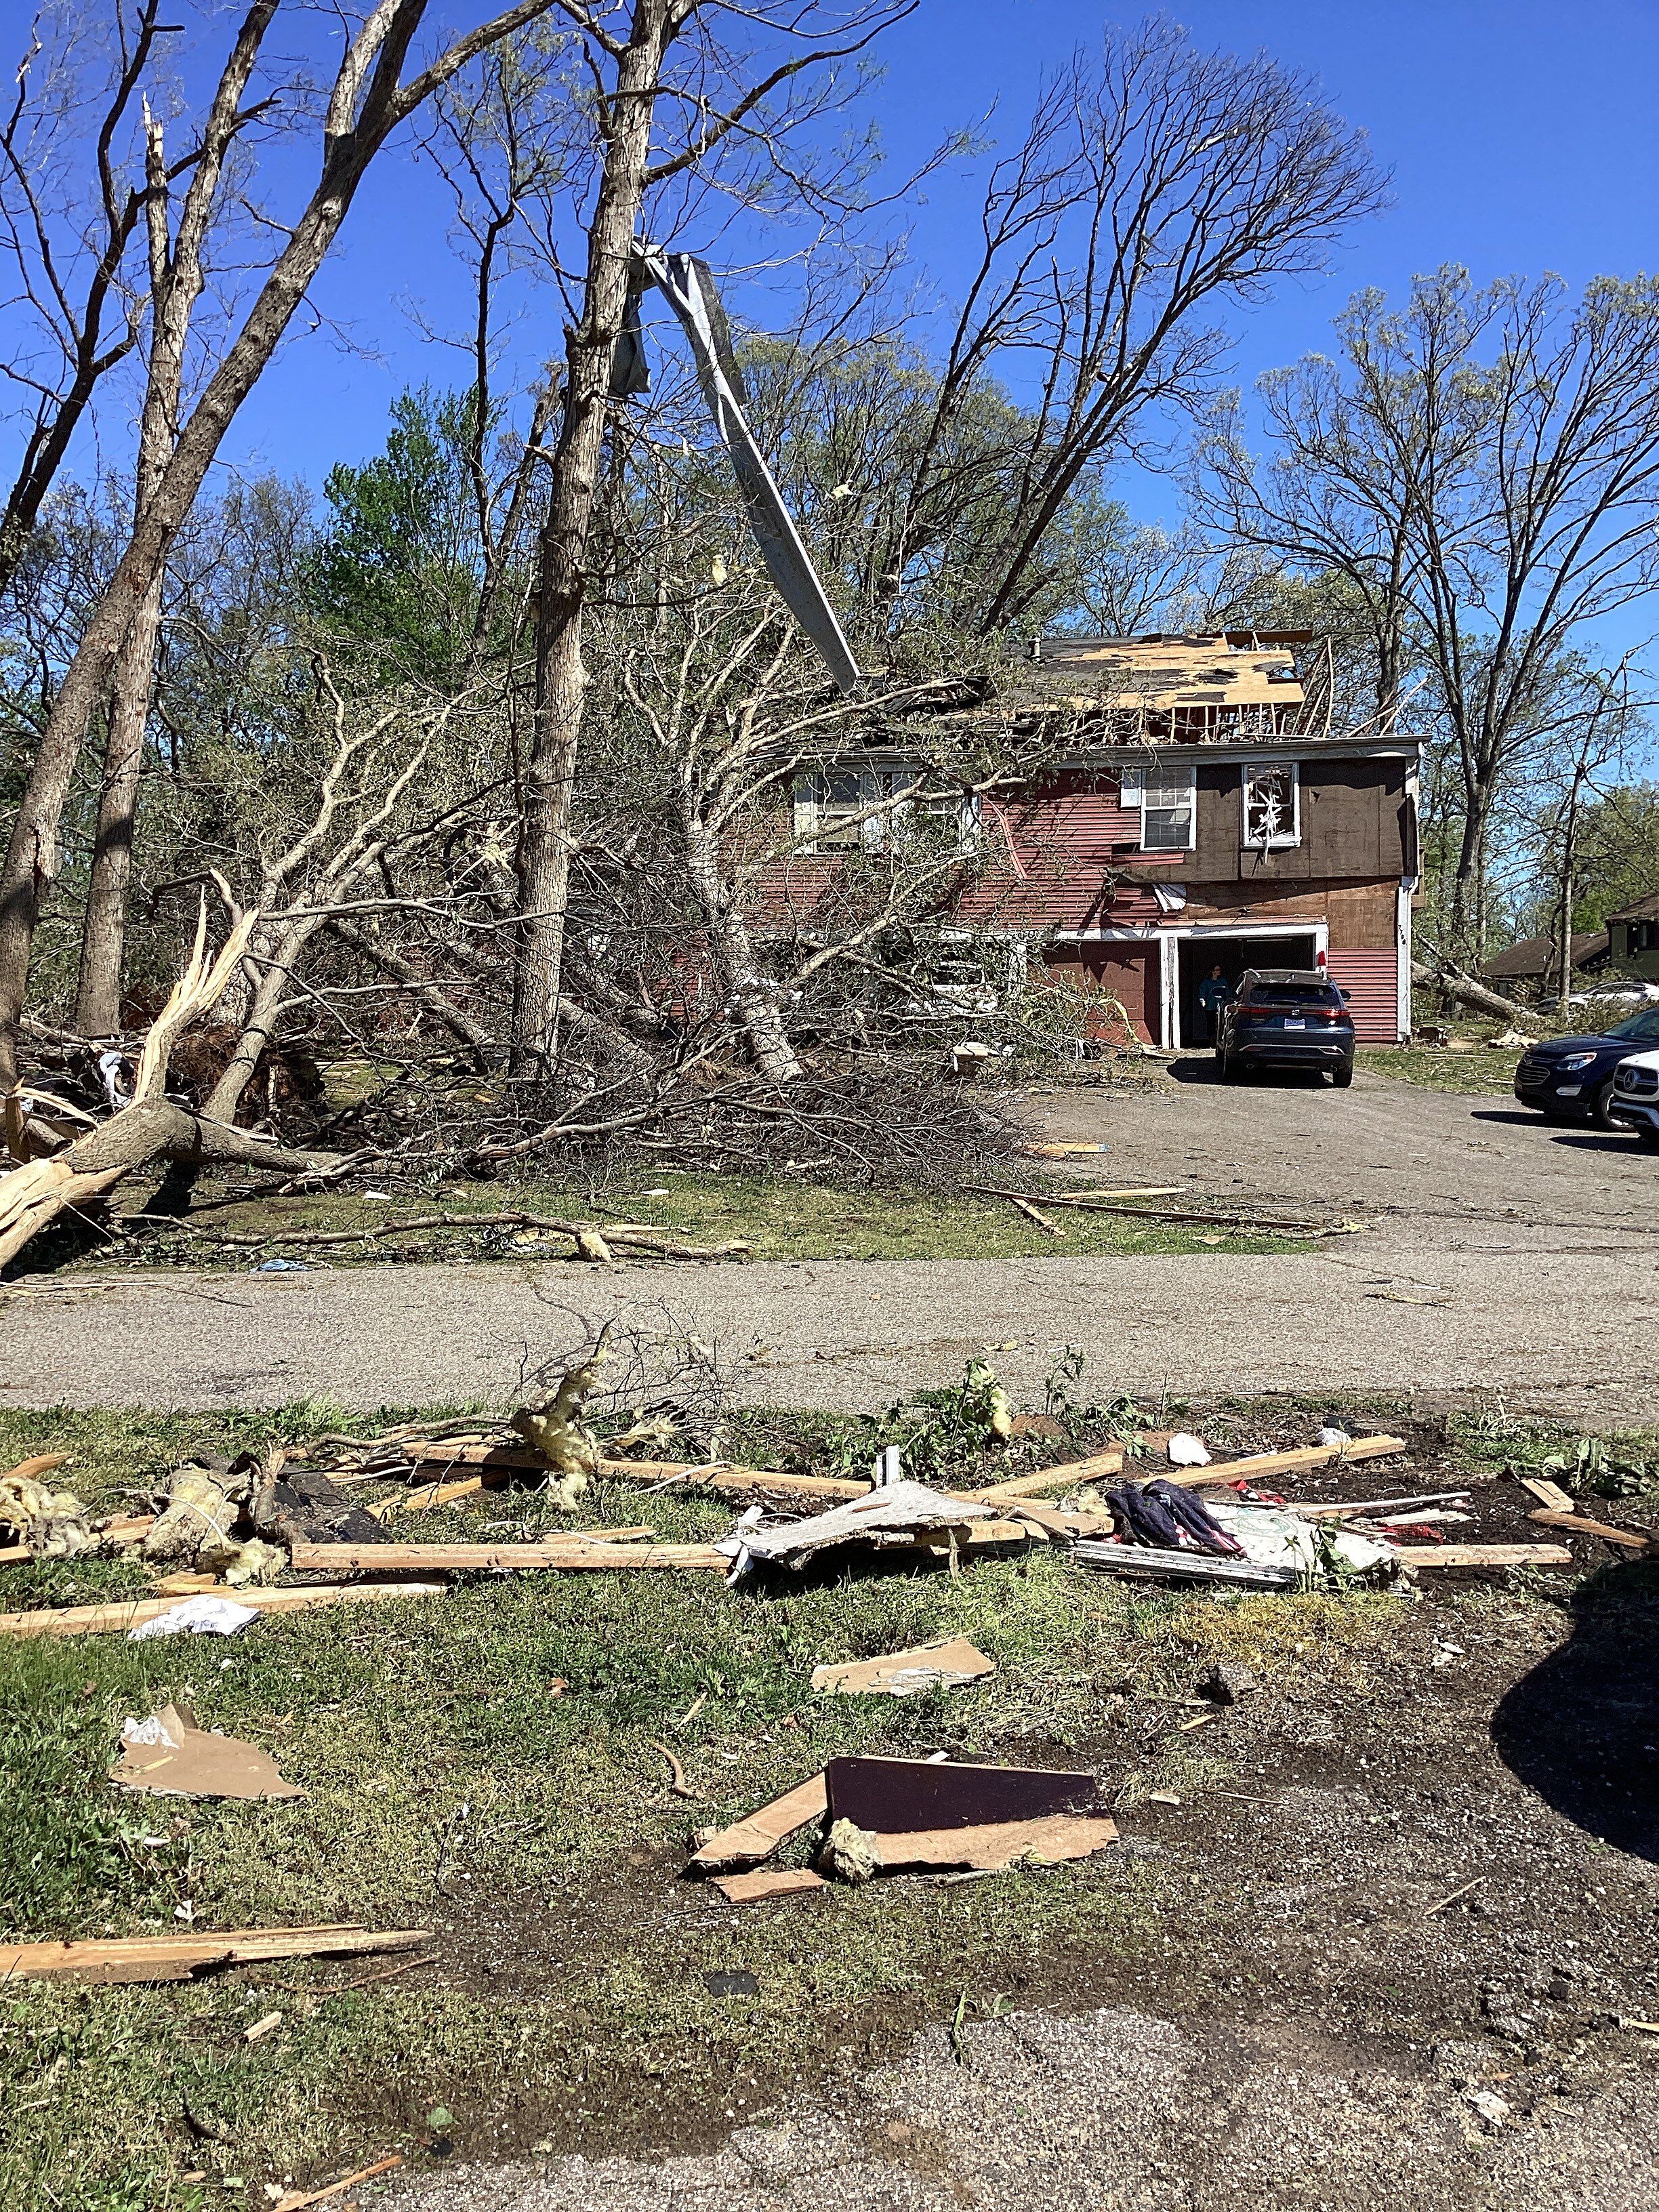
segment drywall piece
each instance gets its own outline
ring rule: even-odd
[[[954,1687],[995,1672],[997,1666],[963,1638],[956,1638],[872,1659],[816,1668],[811,1677],[812,1690],[842,1694],[885,1694],[904,1697],[942,1684]]]

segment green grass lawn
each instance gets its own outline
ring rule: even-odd
[[[13,1984],[0,1994],[0,2207],[104,2212],[262,2203],[266,2183],[331,2176],[396,2150],[422,2159],[430,2111],[447,2109],[458,2156],[558,2147],[629,2149],[739,2119],[791,2083],[890,2050],[919,2024],[988,2013],[1000,1996],[1086,1984],[1100,1961],[1155,1956],[1168,1936],[1166,1863],[1111,1859],[948,1887],[908,1880],[739,1910],[679,1876],[696,1828],[738,1816],[849,1750],[1095,1765],[1121,1808],[1162,1787],[1194,1796],[1231,1778],[1207,1731],[1180,1735],[1178,1697],[1216,1657],[1239,1659],[1272,1682],[1314,1667],[1359,1693],[1402,1608],[1370,1594],[1200,1597],[1130,1590],[1043,1554],[981,1560],[959,1574],[900,1565],[751,1593],[704,1573],[477,1577],[445,1596],[264,1620],[235,1640],[0,1639],[0,1925],[20,1937],[350,1920],[437,1931],[429,1964],[364,1988],[344,1988],[395,1960],[295,1961],[154,1990]],[[339,1424],[337,1410],[310,1406],[273,1415],[0,1414],[0,1462],[54,1446],[75,1455],[57,1480],[106,1508],[148,1491],[188,1449],[231,1449],[277,1434],[296,1443]],[[173,1699],[271,1752],[305,1799],[262,1806],[120,1795],[105,1779],[123,1721]],[[974,1688],[897,1700],[814,1698],[811,1667],[962,1632],[1000,1669]],[[710,1536],[732,1518],[718,1501],[605,1479],[580,1507],[582,1524],[651,1522],[665,1540]],[[867,1429],[832,1417],[736,1418],[737,1455],[830,1466],[867,1451]],[[5,1569],[6,1606],[76,1602],[143,1583],[136,1565],[67,1562]],[[1066,1437],[981,1452],[969,1425],[938,1413],[942,1450],[965,1475],[988,1479],[1109,1435],[1113,1422],[1077,1414]],[[432,1540],[535,1534],[551,1517],[539,1496],[519,1491],[404,1521]],[[1280,1438],[1317,1416],[1284,1400],[1206,1422],[1214,1440]],[[757,1996],[711,1996],[704,1972],[738,1966],[757,1978]],[[1454,1443],[1474,1461],[1516,1448],[1488,1423]],[[672,1796],[662,1743],[675,1748],[698,1800]],[[1204,1901],[1182,1894],[1182,1939],[1201,1941]],[[273,2010],[280,2028],[250,2045],[246,2027]]]
[[[273,1198],[254,1195],[198,1213],[186,1224],[200,1235],[173,1234],[164,1225],[145,1227],[119,1250],[149,1261],[198,1267],[307,1250],[283,1239],[305,1230],[356,1229],[442,1212],[482,1215],[514,1208],[550,1218],[593,1219],[664,1228],[703,1243],[746,1239],[756,1259],[998,1258],[1054,1255],[1176,1254],[1216,1249],[1265,1254],[1297,1248],[1280,1237],[1064,1208],[1051,1216],[1060,1234],[1050,1236],[1007,1201],[978,1194],[845,1189],[793,1178],[726,1176],[651,1170],[599,1188],[540,1182],[449,1185],[436,1192],[393,1190],[390,1201],[369,1200],[353,1192]],[[541,1243],[511,1228],[416,1231],[315,1251],[331,1266],[392,1261],[536,1257],[562,1261],[569,1255],[569,1239],[555,1236]],[[29,1253],[32,1267],[53,1256],[96,1260],[109,1254],[108,1243],[78,1233],[71,1248],[66,1237],[49,1255],[44,1237]],[[1040,1194],[1049,1182],[1042,1164],[1013,1162],[994,1178],[1001,1188]],[[260,1238],[258,1247],[213,1243],[217,1236]],[[135,1190],[123,1217],[143,1209],[149,1194]],[[1169,1202],[1204,1211],[1212,1202],[1200,1195]],[[1099,1187],[1114,1186],[1103,1155]],[[1231,1197],[1218,1211],[1239,1211]]]
[[[1510,1096],[1520,1054],[1517,1048],[1488,1047],[1476,1036],[1471,1050],[1419,1047],[1359,1047],[1356,1054],[1358,1065],[1372,1074],[1419,1087],[1471,1096]]]

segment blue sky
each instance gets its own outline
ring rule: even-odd
[[[1658,0],[1199,0],[1170,11],[1208,46],[1272,55],[1317,75],[1336,109],[1369,134],[1379,159],[1395,171],[1393,211],[1357,229],[1325,276],[1281,284],[1271,303],[1237,319],[1240,379],[1325,343],[1330,316],[1361,283],[1399,292],[1415,271],[1462,259],[1480,277],[1553,269],[1577,285],[1595,272],[1629,274],[1659,262],[1654,118],[1659,81]],[[407,382],[459,382],[465,364],[421,333],[409,310],[453,327],[463,312],[443,242],[444,204],[402,161],[386,161],[365,187],[316,301],[351,340],[293,340],[244,412],[225,458],[318,480],[335,459],[360,459],[383,442],[389,403]],[[884,43],[885,79],[873,101],[896,173],[903,173],[951,129],[982,123],[992,136],[1018,136],[1040,73],[1097,35],[1103,12],[1078,0],[929,0]],[[895,216],[910,229],[915,259],[947,289],[963,262],[977,198],[975,172],[961,167],[929,179],[923,197]],[[545,321],[545,350],[558,349],[557,303],[544,295]],[[1130,494],[1142,507],[1163,503],[1154,486]]]

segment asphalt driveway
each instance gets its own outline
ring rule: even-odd
[[[137,1270],[27,1283],[1,1307],[0,1393],[12,1405],[266,1406],[313,1395],[356,1408],[469,1399],[509,1401],[526,1369],[555,1357],[605,1317],[648,1332],[690,1331],[716,1348],[739,1402],[863,1407],[959,1373],[964,1358],[989,1348],[1014,1386],[1032,1392],[1065,1345],[1083,1350],[1088,1388],[1150,1397],[1273,1389],[1415,1392],[1427,1402],[1504,1402],[1607,1426],[1659,1419],[1659,1158],[1626,1138],[1551,1127],[1500,1102],[1431,1092],[1364,1076],[1346,1094],[1289,1082],[1221,1089],[1197,1061],[1146,1096],[1076,1088],[1028,1097],[1021,1106],[1038,1133],[1109,1145],[1077,1170],[1112,1183],[1179,1183],[1211,1198],[1267,1201],[1369,1224],[1297,1255],[1016,1260],[582,1267],[552,1262],[339,1268],[280,1278]]]

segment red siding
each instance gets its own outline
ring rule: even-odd
[[[1333,981],[1349,993],[1356,1037],[1358,1042],[1392,1043],[1398,1042],[1398,967],[1395,951],[1342,950],[1333,946],[1328,952],[1328,969]]]

